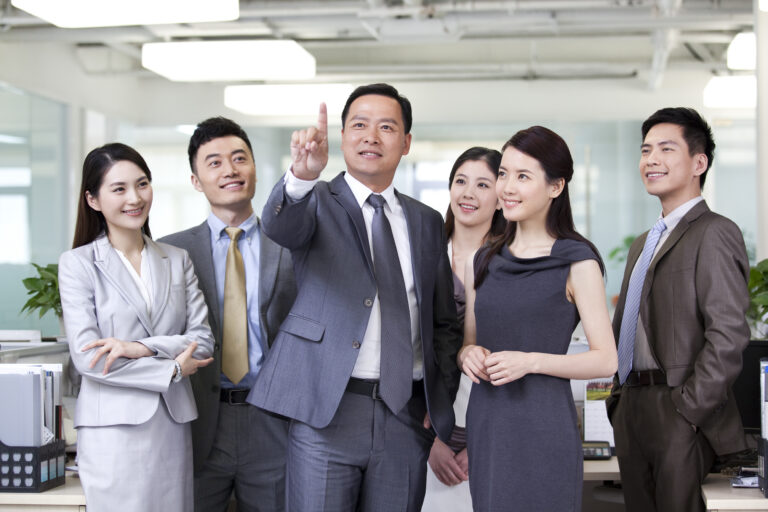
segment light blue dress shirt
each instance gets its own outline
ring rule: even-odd
[[[249,218],[237,227],[244,231],[238,241],[238,246],[243,258],[246,278],[246,297],[248,325],[248,345],[249,371],[236,386],[222,373],[221,378],[221,388],[251,388],[263,362],[266,349],[261,335],[258,294],[259,286],[260,232],[259,223],[254,213]],[[228,226],[211,212],[207,220],[210,229],[212,254],[220,316],[223,320],[224,287],[226,270],[226,257],[231,239],[224,230]]]

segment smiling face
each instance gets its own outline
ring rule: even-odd
[[[504,217],[509,221],[521,222],[532,221],[546,223],[546,216],[551,203],[563,190],[564,180],[560,178],[553,183],[549,183],[545,173],[538,160],[512,147],[508,147],[503,153],[496,186],[496,192],[501,204]]]
[[[654,126],[649,130],[641,147],[641,155],[639,166],[641,177],[648,193],[658,197],[661,201],[664,214],[668,213],[689,200],[702,194],[699,176],[707,170],[707,157],[702,153],[691,155],[688,145],[683,136],[683,127],[669,123],[662,123]]]
[[[228,136],[213,139],[199,147],[195,159],[195,172],[191,178],[194,187],[205,194],[214,214],[223,219],[235,217],[242,221],[253,213],[251,201],[255,193],[256,176],[254,160],[244,140],[236,136]]]
[[[106,221],[108,230],[111,234],[120,231],[140,231],[148,217],[153,197],[153,192],[149,179],[142,169],[132,162],[122,160],[117,162],[105,173],[96,197],[86,191],[86,198],[89,206],[93,209],[102,213]]]
[[[483,160],[470,160],[465,162],[457,169],[450,187],[450,207],[455,219],[456,225],[462,225],[466,227],[486,226],[488,230],[498,203],[495,189],[496,177],[493,172]]]
[[[348,173],[377,193],[382,191],[391,184],[400,159],[409,152],[411,135],[405,133],[400,104],[394,98],[380,95],[363,95],[354,100],[350,106],[342,132],[342,141],[341,145]]]

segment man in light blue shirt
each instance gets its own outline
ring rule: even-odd
[[[215,337],[214,363],[191,378],[199,415],[192,424],[195,484],[195,510],[200,511],[225,511],[233,491],[240,511],[279,511],[284,509],[284,493],[287,422],[247,403],[245,399],[258,376],[263,360],[296,295],[296,289],[289,252],[261,234],[260,224],[251,204],[255,192],[256,174],[251,144],[246,133],[233,121],[218,116],[201,122],[191,138],[188,151],[194,188],[205,194],[212,210],[206,221],[196,227],[165,237],[162,241],[187,249],[192,260],[209,309],[209,321]],[[242,232],[237,239],[237,248],[242,256],[245,278],[247,350],[248,364],[244,375],[234,382],[222,372],[222,351],[225,285],[231,228],[239,228]]]

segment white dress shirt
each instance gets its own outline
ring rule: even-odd
[[[411,247],[406,220],[401,206],[394,191],[394,186],[390,184],[381,194],[386,201],[384,212],[391,226],[407,293],[410,313],[411,335],[413,350],[413,379],[418,380],[423,379],[423,367],[422,344],[419,331],[419,313],[412,264]],[[377,294],[374,302],[355,366],[351,376],[362,379],[380,379],[381,327],[381,316],[379,299]],[[344,177],[362,211],[368,237],[369,246],[373,255],[371,228],[375,208],[366,202],[369,195],[373,193],[370,189],[347,172]],[[289,170],[284,177],[286,194],[293,200],[299,200],[311,191],[319,179],[310,181],[299,179]]]
[[[141,275],[138,274],[123,252],[115,248],[115,250],[136,285],[146,304],[147,315],[151,318],[151,312],[153,304],[152,298],[153,296],[153,288],[151,272],[147,257],[146,245],[140,253],[141,259],[141,266],[140,264]]]

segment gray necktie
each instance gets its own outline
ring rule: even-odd
[[[374,267],[381,313],[381,336],[380,395],[392,412],[397,413],[405,406],[411,395],[413,375],[413,353],[410,329],[410,311],[401,267],[391,227],[383,209],[386,200],[380,195],[371,194],[366,201],[374,207],[374,214],[372,224],[372,239]]]

